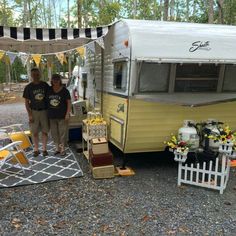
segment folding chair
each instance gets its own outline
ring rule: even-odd
[[[28,152],[26,151],[31,148],[32,149],[33,147],[29,137],[30,135],[29,131],[24,131],[22,127],[24,125],[20,124],[11,124],[13,125],[5,126],[0,128],[1,129],[5,130],[5,131],[9,137],[12,141],[12,142],[21,141],[22,141],[21,147],[24,151]]]
[[[5,173],[23,174],[24,175],[25,173],[25,169],[24,171],[23,165],[27,165],[31,170],[31,164],[27,158],[25,152],[21,149],[22,141],[16,141],[18,142],[13,142],[5,146],[0,148],[0,172]],[[14,172],[9,170],[8,171],[9,167],[14,167],[21,170],[18,172]],[[3,167],[6,166],[6,168]]]

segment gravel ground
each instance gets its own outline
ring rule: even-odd
[[[0,211],[0,235],[7,235],[123,235],[212,235],[236,235],[236,173],[235,168],[231,170],[230,179],[225,193],[221,195],[216,191],[188,186],[177,187],[177,165],[169,158],[165,158],[161,155],[146,154],[130,156],[128,165],[134,168],[136,175],[132,177],[119,177],[109,180],[94,180],[89,172],[88,164],[82,156],[78,153],[78,160],[84,172],[84,177],[42,184],[6,189],[0,189],[1,206]],[[5,125],[13,123],[24,123],[27,128],[27,121],[23,104],[16,104],[0,105],[1,115],[0,124]]]

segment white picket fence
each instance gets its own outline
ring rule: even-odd
[[[178,186],[179,186],[183,183],[212,189],[219,190],[221,195],[226,187],[229,178],[230,166],[230,160],[229,156],[224,154],[220,158],[216,158],[215,162],[210,161],[208,166],[208,163],[204,162],[202,166],[198,163],[195,167],[193,163],[189,166],[188,165],[183,163],[183,161],[177,161],[179,162],[178,167]]]

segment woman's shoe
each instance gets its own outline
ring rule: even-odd
[[[61,151],[60,154],[62,157],[66,156],[66,152],[65,151]]]
[[[33,153],[33,157],[37,157],[40,153],[39,151],[34,151]]]
[[[60,154],[60,150],[59,152],[58,150],[54,152],[54,155],[56,155]]]

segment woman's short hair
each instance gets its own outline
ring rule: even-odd
[[[53,74],[51,78],[51,84],[52,86],[52,82],[55,78],[56,79],[60,81],[60,85],[62,85],[62,78],[60,74]]]

